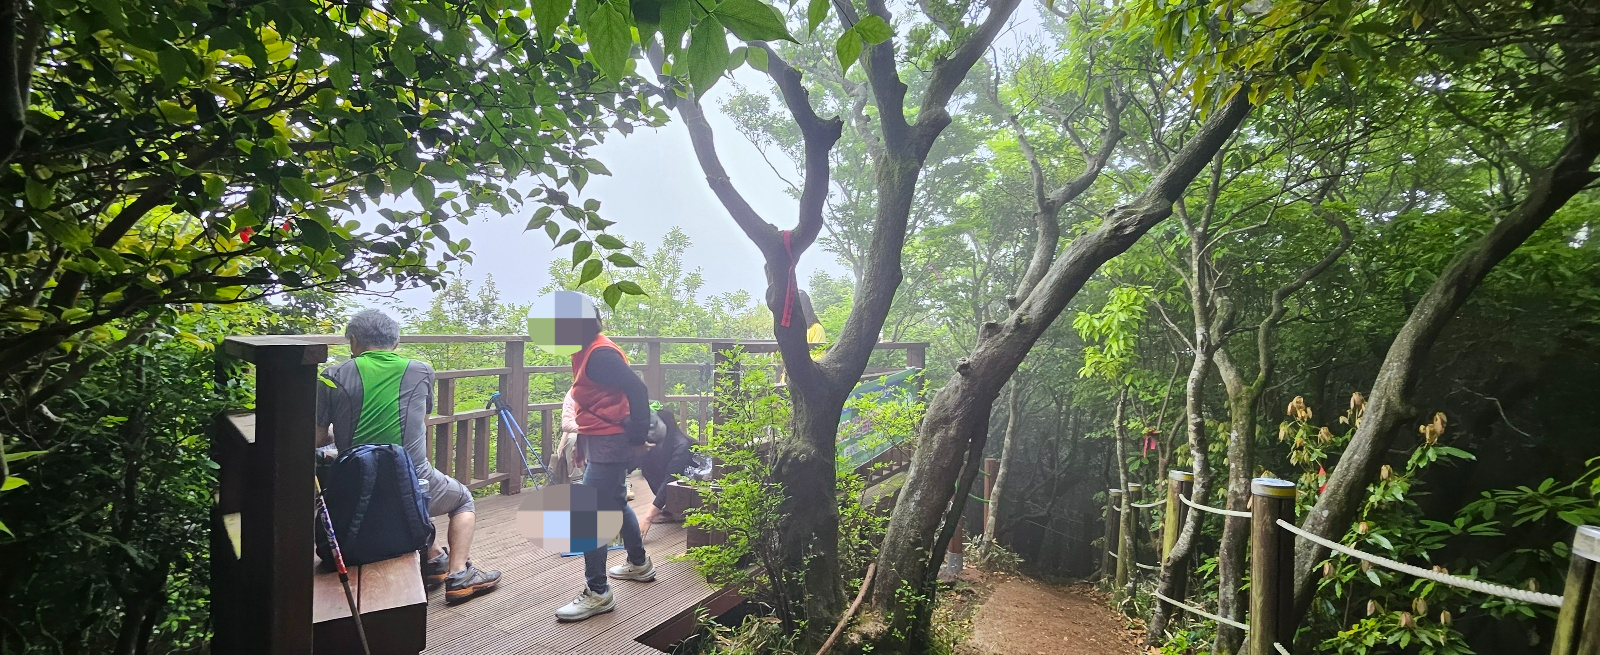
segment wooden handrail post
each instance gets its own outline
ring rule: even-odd
[[[514,422],[531,436],[528,418],[528,374],[525,369],[525,343],[508,340],[505,344],[504,365],[510,372],[499,376],[499,390],[510,409]],[[520,492],[524,484],[523,458],[512,451],[524,449],[524,445],[518,442],[509,426],[502,423],[500,427],[496,461],[496,472],[509,474],[511,478],[501,483],[501,494],[515,494]]]
[[[665,392],[665,370],[662,366],[662,343],[658,340],[652,340],[646,343],[647,354],[644,381],[652,399],[664,400]]]
[[[1115,555],[1117,543],[1122,490],[1118,489],[1108,489],[1107,494],[1107,501],[1105,511],[1105,524],[1102,559],[1100,572],[1102,581],[1108,581],[1112,579],[1116,570]]]
[[[1274,642],[1291,648],[1296,626],[1290,618],[1293,614],[1294,574],[1294,536],[1276,524],[1279,519],[1293,520],[1296,489],[1294,482],[1273,478],[1255,478],[1251,485],[1252,496],[1250,604],[1248,642],[1250,655],[1275,655]]]
[[[1137,548],[1135,543],[1138,531],[1137,509],[1131,506],[1139,501],[1142,494],[1142,485],[1130,482],[1121,497],[1119,516],[1119,537],[1117,541],[1117,561],[1115,571],[1115,582],[1116,592],[1120,598],[1128,585],[1131,578],[1136,575]]]
[[[443,474],[450,475],[453,469],[452,464],[451,433],[455,426],[454,422],[444,422],[435,426],[434,445],[430,463]],[[436,381],[435,414],[441,417],[455,413],[455,379],[442,379]]]
[[[1588,655],[1600,652],[1600,602],[1594,602],[1600,595],[1600,576],[1596,575],[1600,567],[1600,527],[1584,526],[1578,528],[1572,545],[1568,572],[1551,655]]]
[[[999,468],[999,461],[994,458],[985,458],[983,465],[984,480],[983,487],[983,496],[984,502],[983,506],[984,524],[987,527],[991,519],[993,509],[993,490],[995,481]]]
[[[249,490],[240,500],[240,551],[237,584],[213,591],[221,614],[228,619],[218,622],[216,641],[232,651],[249,655],[297,655],[311,652],[312,592],[314,472],[315,422],[318,365],[327,359],[327,345],[298,342],[291,337],[231,337],[223,343],[226,354],[255,363],[256,399],[254,441],[244,446],[244,454],[237,461],[243,465],[243,487]]]

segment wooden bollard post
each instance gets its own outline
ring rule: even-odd
[[[1193,473],[1174,469],[1169,471],[1168,490],[1164,521],[1161,559],[1164,563],[1169,557],[1179,537],[1183,523],[1188,513],[1188,508],[1179,497],[1187,497],[1192,493],[1193,483]]]
[[[1108,489],[1107,496],[1104,538],[1102,560],[1100,572],[1102,580],[1111,580],[1115,571],[1115,554],[1117,546],[1117,541],[1122,491],[1118,489]]]
[[[993,509],[993,491],[995,480],[998,474],[999,464],[998,460],[994,458],[985,458],[983,466],[984,481],[983,486],[983,505],[984,525],[986,529],[990,522]]]
[[[1568,572],[1551,655],[1592,655],[1600,653],[1600,601],[1600,576],[1596,575],[1600,567],[1600,527],[1584,526],[1578,528],[1572,545]]]
[[[1116,569],[1115,584],[1119,594],[1126,588],[1130,579],[1137,575],[1137,552],[1136,541],[1138,537],[1138,509],[1131,505],[1140,501],[1142,493],[1142,484],[1130,483],[1122,496],[1117,551],[1118,556]]]
[[[1295,483],[1275,478],[1256,478],[1251,482],[1252,502],[1252,519],[1250,567],[1250,629],[1248,633],[1250,655],[1275,655],[1274,642],[1291,647],[1296,625],[1289,619],[1293,615],[1294,548],[1295,541],[1292,534],[1277,525],[1279,518],[1294,519]]]

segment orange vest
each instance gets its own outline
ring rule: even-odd
[[[603,334],[597,334],[593,342],[571,357],[574,380],[571,394],[575,408],[575,418],[579,433],[585,435],[613,435],[624,433],[623,423],[630,413],[630,406],[625,394],[618,389],[593,382],[585,373],[589,357],[597,348],[609,348],[615,350],[627,364],[627,357],[618,346]]]

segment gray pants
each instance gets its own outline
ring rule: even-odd
[[[419,472],[419,478],[428,480],[429,516],[448,515],[452,517],[463,512],[475,512],[473,496],[465,484],[441,472],[429,465],[424,472]]]

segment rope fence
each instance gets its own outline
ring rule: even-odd
[[[1252,479],[1250,511],[1238,511],[1207,505],[1192,499],[1192,474],[1171,470],[1163,499],[1145,503],[1133,502],[1143,487],[1131,485],[1125,490],[1111,489],[1106,504],[1106,548],[1101,571],[1108,581],[1114,571],[1117,594],[1137,583],[1133,570],[1160,573],[1173,554],[1181,526],[1192,518],[1187,509],[1228,517],[1250,519],[1250,616],[1226,617],[1184,602],[1187,573],[1180,572],[1169,588],[1150,589],[1150,594],[1170,608],[1245,632],[1245,649],[1252,653],[1290,655],[1289,646],[1300,626],[1285,604],[1295,595],[1294,545],[1299,538],[1331,551],[1330,556],[1346,556],[1400,574],[1475,593],[1560,610],[1551,655],[1576,655],[1600,652],[1600,593],[1600,527],[1580,526],[1573,539],[1564,595],[1545,593],[1419,567],[1367,552],[1305,530],[1296,525],[1295,499],[1303,492],[1294,482],[1275,478]],[[1147,509],[1166,505],[1161,536],[1141,534],[1138,518],[1115,520],[1129,508]],[[1133,545],[1147,537],[1160,546],[1158,565],[1145,564],[1119,555],[1137,552]]]
[[[1248,632],[1250,628],[1248,625],[1211,613],[1194,606],[1183,603],[1168,597],[1162,594],[1158,591],[1152,591],[1153,595],[1162,601],[1191,613],[1235,628],[1242,631]]]
[[[1318,536],[1280,518],[1276,523],[1280,527],[1302,538],[1345,555],[1396,571],[1442,584],[1525,603],[1560,608],[1563,604],[1563,596],[1531,591],[1443,573],[1406,564],[1358,550]]]
[[[1251,518],[1252,514],[1247,511],[1240,511],[1218,508],[1198,503],[1192,500],[1186,496],[1180,495],[1179,498],[1185,504],[1194,509],[1213,514],[1239,518]]]

